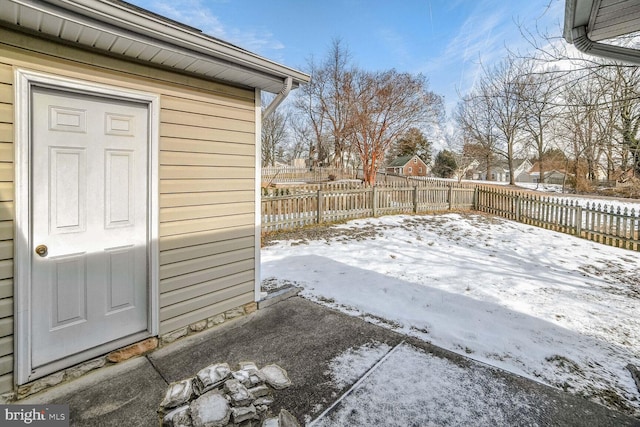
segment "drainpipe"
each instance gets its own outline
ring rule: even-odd
[[[587,28],[584,26],[573,28],[571,32],[571,40],[565,37],[566,40],[573,44],[580,51],[584,53],[609,59],[636,64],[640,64],[640,52],[635,49],[607,44],[601,43],[591,40],[588,36]]]
[[[271,103],[267,106],[263,112],[262,116],[262,120],[264,120],[283,102],[288,95],[291,90],[292,86],[292,77],[288,76],[284,81],[284,85],[281,91],[277,95]]]

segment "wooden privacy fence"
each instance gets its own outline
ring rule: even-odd
[[[371,187],[361,183],[340,183],[298,186],[272,189],[265,189],[262,198],[262,228],[264,232],[300,227],[306,225],[391,214],[435,212],[449,210],[477,210],[524,223],[569,234],[611,246],[640,251],[640,210],[589,203],[582,205],[575,201],[542,196],[528,192],[509,190],[479,185],[458,185],[454,183],[431,185],[400,186],[398,181]]]
[[[593,203],[587,203],[583,206],[576,201],[563,200],[521,192],[478,187],[477,197],[475,209],[524,223],[569,234],[611,246],[640,251],[640,212],[633,209],[616,207]]]
[[[456,209],[468,210],[473,208],[476,190],[472,188],[459,187],[452,185],[446,187],[408,186],[375,186],[370,187],[364,186],[350,189],[326,187],[313,190],[307,186],[303,192],[295,188],[281,189],[273,195],[262,195],[262,231],[268,231],[296,228],[305,225],[390,214],[413,213],[422,213]]]

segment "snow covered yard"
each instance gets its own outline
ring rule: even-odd
[[[302,287],[304,297],[481,361],[591,399],[636,416],[640,415],[640,397],[626,364],[640,365],[640,278],[638,272],[638,253],[610,247],[565,235],[493,217],[469,214],[448,214],[433,216],[393,216],[353,221],[316,232],[316,237],[277,241],[262,250],[262,282],[271,286],[292,282]]]

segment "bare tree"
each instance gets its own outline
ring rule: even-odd
[[[623,170],[632,169],[635,176],[640,176],[640,72],[637,67],[635,68],[616,66],[614,70],[613,94],[614,96],[612,109],[618,117],[618,121],[614,126],[621,136],[622,149],[621,154],[621,166]],[[631,165],[627,164],[631,159]]]
[[[353,72],[350,62],[350,53],[340,40],[334,40],[326,58],[319,64],[311,60],[309,61],[310,83],[302,87],[296,99],[296,107],[305,113],[315,133],[317,162],[321,165],[330,163],[338,167],[344,166],[345,160],[345,154],[349,152],[350,115],[350,105],[346,96],[351,83]]]
[[[498,141],[495,152],[506,159],[509,171],[509,185],[515,185],[514,163],[519,133],[521,133],[525,117],[525,110],[522,101],[525,84],[523,76],[521,61],[509,57],[490,70],[485,73],[480,82],[481,91],[492,98],[492,102],[487,105],[498,137]]]
[[[289,147],[289,154],[291,159],[305,159],[308,164],[312,165],[316,144],[315,146],[314,132],[305,117],[301,117],[299,114],[291,113],[289,120],[289,126],[291,143]]]
[[[262,132],[261,136],[262,154],[262,166],[274,166],[276,161],[279,160],[279,154],[284,151],[287,134],[287,113],[281,109],[277,109],[262,121]]]
[[[465,142],[463,149],[467,156],[477,159],[479,163],[485,167],[487,172],[486,179],[491,180],[490,172],[494,163],[494,159],[497,141],[497,137],[492,114],[491,115],[493,99],[490,94],[477,89],[462,98],[458,105],[455,117],[462,134],[462,138]]]
[[[557,81],[550,77],[550,74],[541,74],[536,71],[534,61],[530,60],[526,64],[526,73],[523,77],[523,89],[521,95],[522,106],[524,110],[523,129],[529,136],[528,143],[536,154],[540,176],[539,183],[544,183],[545,177],[545,154],[551,147],[553,124],[559,109],[555,101],[558,91]]]
[[[416,76],[406,73],[400,73],[395,70],[380,72],[371,72],[359,71],[353,74],[352,86],[345,88],[345,92],[349,94],[351,126],[351,141],[358,153],[362,162],[364,181],[374,184],[377,170],[384,158],[384,154],[393,141],[397,139],[409,128],[437,120],[442,109],[442,98],[428,90],[427,79],[421,75]]]
[[[561,116],[564,129],[564,137],[566,141],[565,152],[569,155],[571,163],[571,172],[575,177],[575,184],[578,189],[586,189],[588,185],[584,180],[586,178],[590,180],[595,179],[600,149],[601,136],[599,132],[602,128],[598,124],[602,118],[601,114],[603,110],[597,103],[603,93],[598,90],[599,83],[595,74],[589,74],[582,80],[566,87],[563,93],[565,107]]]

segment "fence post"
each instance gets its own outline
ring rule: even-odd
[[[582,206],[578,205],[576,207],[576,213],[575,217],[576,223],[575,231],[577,237],[581,237],[582,229]]]
[[[451,184],[449,184],[448,193],[448,198],[449,210],[452,210],[453,208],[453,185]]]
[[[515,211],[515,218],[517,222],[521,222],[521,196],[519,193],[516,197],[515,202],[516,202]]]
[[[474,190],[473,203],[473,209],[475,210],[479,210],[479,187],[477,184]]]
[[[322,223],[323,217],[322,219],[323,213],[323,206],[322,191],[320,188],[317,192],[317,222],[318,224]]]
[[[413,188],[413,212],[416,213],[418,212],[418,187],[416,184]]]
[[[375,217],[377,212],[377,186],[373,185],[375,186],[372,186],[372,199],[371,203],[372,209],[372,216]]]

